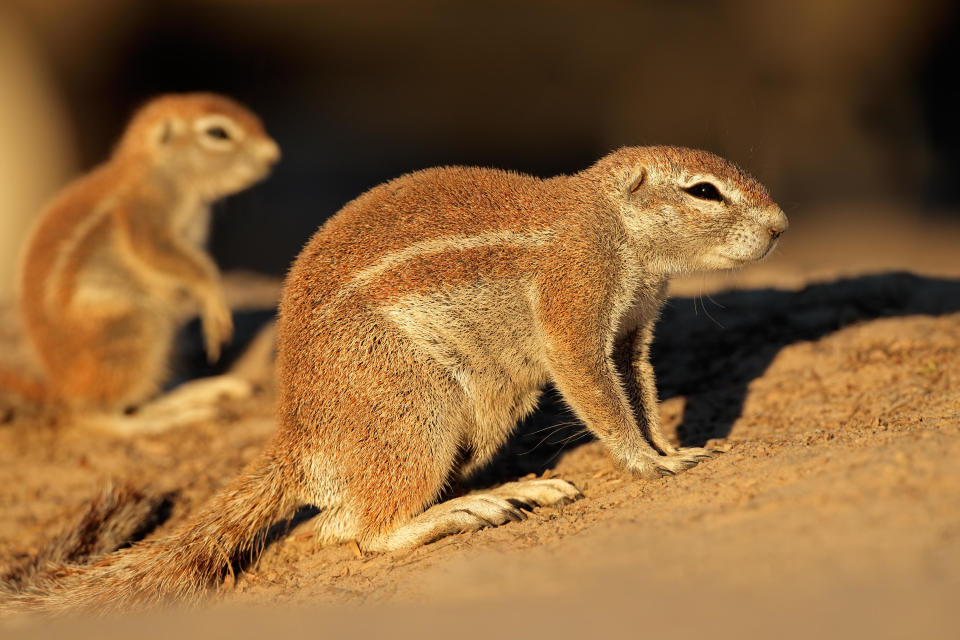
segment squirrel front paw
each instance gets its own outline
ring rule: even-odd
[[[212,363],[219,359],[222,345],[230,341],[233,334],[233,321],[231,311],[222,297],[218,296],[214,301],[205,305],[202,316],[202,320],[204,340],[208,361]]]

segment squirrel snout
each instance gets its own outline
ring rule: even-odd
[[[266,139],[259,143],[258,147],[258,151],[262,158],[269,164],[273,164],[279,161],[281,156],[281,152],[277,143],[270,139]]]

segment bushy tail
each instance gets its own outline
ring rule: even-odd
[[[290,515],[300,504],[288,491],[284,473],[271,454],[267,454],[209,502],[196,516],[168,537],[138,544],[107,557],[101,562],[86,566],[66,565],[51,573],[40,587],[25,589],[0,605],[4,613],[14,612],[55,614],[79,610],[98,614],[140,606],[149,606],[185,600],[195,600],[231,570],[234,562],[258,550],[270,526],[283,517]]]
[[[10,562],[0,574],[0,593],[9,595],[31,589],[38,589],[65,564],[86,564],[140,539],[165,519],[170,496],[162,494],[148,494],[129,485],[108,487],[88,503],[78,520],[60,534],[43,544],[39,553]]]

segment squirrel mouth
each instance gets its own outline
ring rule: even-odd
[[[757,260],[762,260],[766,258],[771,254],[778,243],[778,239],[772,239],[763,253]]]
[[[733,256],[720,252],[717,254],[724,259],[729,261],[734,264],[732,265],[737,267],[752,263],[761,261],[767,258],[776,246],[777,242],[774,240],[767,245],[760,254],[747,257],[739,256]]]
[[[740,266],[754,261],[761,258],[751,258],[739,257],[731,256],[721,252],[718,252],[717,255],[726,260],[730,262],[735,266]]]

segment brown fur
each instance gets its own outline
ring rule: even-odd
[[[514,504],[550,504],[579,497],[575,487],[556,479],[511,483],[486,494],[466,496],[434,505],[447,484],[487,463],[525,414],[533,409],[543,385],[552,381],[578,416],[624,467],[643,477],[678,473],[710,455],[705,449],[677,449],[660,433],[649,347],[668,277],[684,270],[730,268],[765,257],[788,222],[762,186],[734,166],[705,152],[665,147],[620,149],[579,174],[543,180],[502,171],[453,167],[416,172],[375,188],[345,206],[314,235],[294,264],[286,281],[278,325],[278,433],[266,456],[174,535],[118,554],[102,567],[81,572],[60,590],[34,601],[52,609],[66,605],[103,606],[197,595],[226,571],[234,554],[252,547],[265,527],[303,503],[319,506],[318,528],[321,540],[355,540],[366,550],[398,549],[424,543],[443,535],[523,517]],[[723,203],[696,198],[683,189],[708,181],[721,190]]]
[[[46,376],[43,381],[31,381],[12,371],[0,372],[0,385],[36,401],[54,401],[73,409],[114,412],[150,397],[164,380],[175,328],[200,306],[209,357],[214,360],[232,332],[232,320],[223,298],[216,267],[203,248],[209,225],[209,205],[216,199],[243,189],[263,177],[280,153],[255,115],[231,100],[212,94],[165,95],[148,103],[133,118],[110,160],[66,187],[38,219],[26,249],[20,276],[20,304],[25,330]],[[202,128],[204,122],[218,123],[226,118],[232,141],[211,140]],[[184,293],[195,303],[185,304]]]

